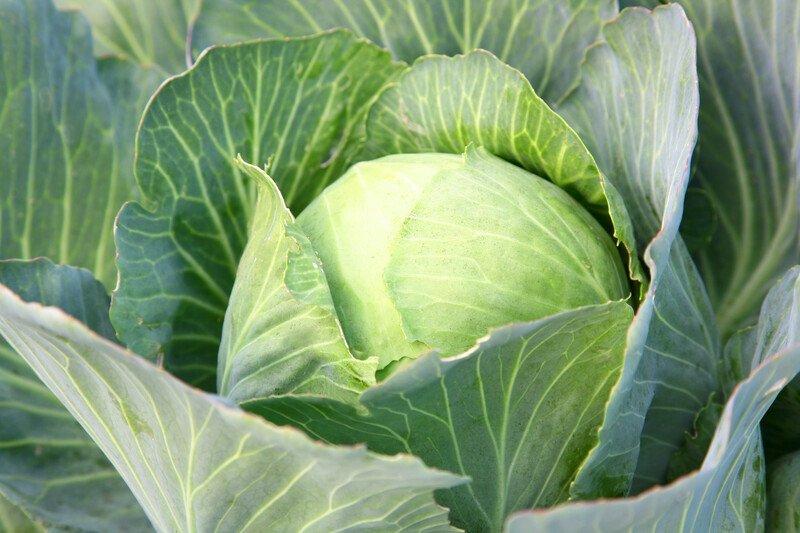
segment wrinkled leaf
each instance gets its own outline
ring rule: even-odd
[[[448,55],[469,52],[477,48],[488,50],[526,75],[538,93],[549,102],[557,102],[578,79],[578,67],[585,49],[598,38],[602,22],[618,14],[614,0],[530,0],[526,1],[498,0],[475,2],[471,0],[435,0],[423,2],[412,0],[350,0],[346,2],[333,2],[329,0],[268,0],[255,3],[245,0],[207,0],[192,31],[192,48],[195,54],[210,44],[230,43],[253,38],[306,35],[332,28],[346,28],[390,50],[395,58],[410,62],[421,56],[435,53]]]
[[[139,130],[136,175],[142,191],[142,204],[127,204],[118,217],[116,238],[119,256],[120,281],[112,303],[112,320],[122,342],[152,361],[163,360],[165,367],[186,381],[210,390],[215,386],[217,355],[224,314],[238,261],[247,239],[247,225],[255,205],[254,188],[233,164],[238,152],[257,166],[271,159],[271,171],[291,207],[300,209],[345,169],[361,142],[364,114],[374,94],[404,67],[391,62],[388,53],[341,31],[305,39],[257,42],[209,50],[190,71],[165,83],[150,103]]]
[[[523,76],[486,52],[474,52],[462,57],[450,58],[435,56],[420,60],[400,78],[399,83],[384,92],[370,111],[367,127],[368,137],[365,157],[372,158],[395,153],[440,152],[461,154],[469,144],[475,144],[538,175],[548,179],[569,193],[603,221],[613,220],[615,236],[629,254],[629,269],[634,280],[644,282],[635,251],[636,247],[630,221],[618,194],[603,178],[592,157],[574,131],[537,96]],[[459,90],[445,90],[444,87],[457,87]]]

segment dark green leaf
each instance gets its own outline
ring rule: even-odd
[[[768,486],[767,493],[767,509],[766,530],[771,533],[782,533],[800,530],[800,485],[798,481],[800,477],[800,452],[796,452],[783,458],[770,466],[768,470],[767,479]]]
[[[694,253],[708,246],[718,225],[718,217],[715,206],[710,196],[702,189],[691,187],[687,189],[684,205],[684,213],[680,228],[680,233],[690,252]]]
[[[697,415],[692,433],[686,433],[684,443],[673,455],[667,475],[667,480],[671,482],[700,468],[713,438],[715,430],[719,424],[722,411],[724,406],[712,397],[706,405]]]

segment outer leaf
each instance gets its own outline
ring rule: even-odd
[[[763,301],[757,327],[755,348],[751,366],[755,367],[768,356],[786,346],[800,343],[800,265],[791,269],[778,281]]]
[[[397,85],[384,92],[369,113],[366,158],[396,153],[435,152],[462,153],[467,145],[473,143],[540,176],[547,178],[568,192],[605,222],[612,218],[615,236],[629,254],[629,269],[634,280],[643,280],[636,257],[633,232],[628,215],[617,193],[603,178],[592,157],[574,131],[536,95],[524,77],[489,54],[479,51],[457,58],[433,57],[420,60],[401,78]]]
[[[605,41],[590,49],[581,70],[582,76],[581,84],[564,103],[559,112],[583,139],[601,169],[615,185],[624,199],[635,224],[638,242],[648,243],[661,228],[670,193],[684,195],[684,189],[673,192],[675,182],[684,177],[687,171],[686,164],[694,147],[698,104],[697,76],[694,69],[695,45],[692,29],[682,10],[675,6],[658,9],[652,13],[642,9],[627,10],[615,21],[605,26],[603,33]]]
[[[0,465],[0,492],[38,519],[52,525],[91,531],[145,531],[150,529],[148,522],[130,491],[113,467],[87,434],[12,348],[0,339]],[[14,287],[24,300],[57,306],[107,338],[114,337],[107,315],[109,300],[103,287],[88,271],[55,265],[47,259],[31,261],[0,261],[0,283]],[[2,531],[17,531],[13,527]]]
[[[767,354],[755,353],[752,358],[761,362],[745,381],[739,384],[726,404],[707,455],[701,469],[664,488],[656,488],[636,498],[573,504],[546,511],[521,513],[511,518],[507,525],[508,532],[553,531],[570,530],[610,532],[619,531],[756,531],[763,528],[764,513],[763,475],[764,463],[758,426],[760,420],[783,387],[800,371],[800,343],[787,340],[781,344],[772,345],[774,352]],[[759,343],[775,336],[775,331],[792,326],[793,317],[787,312],[779,322],[765,322],[758,335]],[[781,309],[762,307],[765,313],[780,313],[799,305],[796,292],[789,300],[783,300]],[[800,267],[792,270],[781,283],[789,281],[796,283],[800,274]],[[770,294],[778,301],[784,289],[779,283]]]
[[[665,2],[663,2],[660,0],[619,0],[619,5],[620,9],[631,7],[646,7],[650,9],[654,8]]]
[[[163,531],[238,531],[289,530],[324,531],[379,527],[385,530],[448,530],[444,510],[433,504],[432,490],[453,485],[459,480],[451,475],[429,471],[417,460],[404,457],[386,458],[369,454],[364,450],[321,447],[293,430],[276,428],[189,387],[135,355],[94,334],[58,310],[24,303],[6,288],[0,286],[0,331],[80,422],[120,471],[156,528]]]
[[[307,240],[284,203],[277,186],[264,171],[238,159],[238,166],[244,174],[258,184],[259,195],[249,241],[241,259],[226,315],[219,358],[218,393],[234,401],[278,394],[299,393],[313,393],[344,400],[355,399],[360,392],[375,382],[376,360],[362,361],[355,358],[349,351],[332,305],[320,305],[309,294],[297,295],[290,288],[286,280],[290,260],[319,264],[316,257],[296,257],[302,253],[300,239]],[[330,303],[331,297],[323,273],[312,290],[324,292],[323,299]],[[296,274],[301,271],[296,267],[291,270]]]
[[[766,456],[768,460],[775,459],[789,453],[800,450],[800,428],[798,428],[798,420],[800,420],[800,381],[796,377],[781,393],[762,423],[762,431],[764,439]]]
[[[17,533],[40,533],[45,531],[44,527],[40,524],[27,517],[22,511],[7,500],[0,498],[0,530]]]
[[[797,482],[800,477],[800,452],[796,452],[785,457],[771,465],[768,471],[768,489],[767,493],[768,511],[766,524],[767,531],[776,533],[800,530],[800,487]]]
[[[653,489],[637,498],[631,498],[564,505],[552,510],[517,514],[508,521],[506,529],[509,533],[543,531],[627,532],[632,531],[759,531],[763,526],[763,459],[759,458],[760,446],[757,423],[783,382],[780,376],[796,371],[800,366],[796,364],[800,351],[794,350],[764,365],[764,369],[743,384],[723,414],[723,423],[714,444],[724,447],[724,456],[719,463],[713,464],[664,488]],[[723,435],[728,429],[733,433],[726,443]]]
[[[676,239],[696,131],[697,81],[694,69],[694,39],[690,25],[680,7],[673,5],[650,12],[642,9],[627,10],[604,30],[605,42],[589,49],[583,68],[582,84],[565,102],[560,111],[582,136],[602,169],[622,195],[630,209],[639,242],[650,242],[643,255],[651,273],[651,284],[629,332],[626,365],[622,379],[611,402],[609,417],[601,432],[601,443],[572,488],[575,496],[625,495],[630,487],[632,466],[641,456],[632,490],[639,491],[650,485],[666,481],[670,457],[683,442],[683,432],[691,430],[694,418],[718,386],[715,374],[718,342],[713,316],[700,280],[683,243]]]
[[[150,2],[138,0],[115,0],[111,2],[104,0],[54,0],[61,9],[80,9],[89,20],[92,27],[96,54],[103,56],[110,54],[131,60],[140,65],[156,65],[164,73],[180,72],[186,65],[187,35],[189,21],[198,14],[199,0],[162,0]]]
[[[756,334],[757,330],[756,326],[752,326],[740,331],[730,338],[725,345],[723,359],[721,362],[721,378],[724,392],[732,391],[738,383],[747,377],[752,370],[754,365],[753,357],[755,352]]]
[[[714,433],[719,424],[721,415],[724,405],[712,397],[703,409],[699,411],[694,422],[693,432],[685,434],[685,440],[682,445],[673,455],[667,478],[670,482],[696,470],[702,463],[713,439]]]
[[[764,357],[781,345],[800,343],[800,267],[795,267],[789,275],[783,277],[765,299],[758,323],[755,351],[752,364],[757,364]],[[781,393],[762,423],[762,428],[767,458],[772,459],[788,453],[800,450],[800,429],[797,424],[800,419],[800,379],[795,378]]]
[[[106,62],[99,72],[91,51],[91,39],[88,26],[78,14],[57,12],[48,0],[1,0],[0,5],[0,96],[0,143],[4,148],[4,157],[0,158],[0,173],[4,181],[0,193],[0,258],[42,256],[89,268],[106,284],[112,284],[116,277],[112,236],[113,219],[120,204],[131,195],[132,180],[127,165],[131,157],[133,129],[127,126],[138,111],[135,97],[122,105],[113,105],[102,79],[115,68]],[[151,79],[143,76],[138,79],[151,85]]]
[[[595,445],[598,426],[602,423],[606,401],[621,369],[625,333],[633,312],[624,301],[570,311],[534,322],[514,325],[492,331],[471,352],[445,359],[434,353],[422,357],[362,395],[361,401],[370,414],[362,414],[353,406],[317,397],[294,396],[255,398],[242,406],[276,422],[300,427],[313,436],[335,443],[366,442],[371,449],[385,453],[410,452],[420,457],[428,464],[472,477],[472,483],[436,494],[439,502],[450,507],[453,523],[470,531],[499,531],[506,516],[515,510],[553,505],[568,498],[568,488],[588,451]]]
[[[244,0],[214,0],[206,2],[192,32],[192,48],[196,52],[211,44],[235,42],[251,38],[306,35],[330,28],[344,27],[391,50],[394,57],[410,62],[421,56],[434,53],[449,55],[468,52],[479,47],[493,52],[503,61],[521,70],[529,79],[538,93],[549,102],[557,102],[577,80],[579,64],[585,49],[599,36],[602,22],[617,14],[616,2],[609,0],[527,0],[498,0],[476,2],[472,0],[433,0],[420,3],[414,0],[350,0],[346,2],[323,0],[268,0],[255,3]]]
[[[126,205],[116,222],[120,280],[112,305],[112,320],[123,343],[150,360],[163,360],[166,367],[183,379],[211,390],[215,383],[216,358],[224,313],[238,261],[247,239],[247,227],[254,205],[253,185],[244,180],[232,160],[240,152],[257,165],[272,157],[272,170],[290,205],[299,209],[347,167],[361,139],[363,116],[374,94],[403,67],[390,61],[389,54],[342,31],[306,39],[259,42],[209,50],[190,71],[166,83],[152,100],[144,116],[139,133],[136,171],[144,203]]]
[[[130,61],[108,56],[97,61],[98,73],[106,88],[113,105],[112,116],[112,124],[116,149],[116,156],[112,166],[108,171],[110,175],[117,177],[119,190],[116,201],[108,203],[104,217],[113,222],[124,200],[138,199],[139,189],[134,178],[134,153],[136,133],[142,113],[149,99],[162,81],[163,77],[159,69],[155,67],[140,66]],[[107,235],[104,232],[102,244],[105,245],[106,240],[113,240],[113,231]],[[113,261],[113,255],[102,260]],[[115,267],[113,283],[116,284],[116,269]],[[114,285],[106,282],[106,286]]]
[[[800,3],[793,0],[766,0],[758,2],[738,0],[681,0],[697,32],[701,102],[696,184],[707,192],[715,202],[719,225],[708,247],[698,252],[697,257],[724,336],[729,335],[744,322],[752,321],[761,301],[775,278],[789,266],[800,262]]]

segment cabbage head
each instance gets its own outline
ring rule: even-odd
[[[626,273],[610,236],[576,200],[548,181],[481,150],[471,150],[463,156],[448,154],[398,154],[355,164],[301,213],[297,220],[318,255],[344,335],[354,356],[363,359],[378,357],[380,367],[433,350],[447,356],[466,351],[492,328],[515,322],[535,320],[564,311],[626,298],[629,293]]]

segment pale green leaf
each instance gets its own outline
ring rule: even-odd
[[[392,246],[404,221],[430,182],[442,171],[463,166],[463,156],[451,154],[393,154],[386,157],[360,162],[353,166],[300,214],[297,223],[306,235],[324,269],[324,274],[350,350],[359,359],[378,358],[380,372],[393,361],[405,358],[412,359],[431,350],[422,342],[413,342],[404,332],[401,317],[387,287],[385,272],[392,255]],[[476,338],[485,334],[485,330],[471,340],[470,347]]]
[[[101,532],[107,531],[134,532],[151,530],[148,522],[126,484],[84,430],[15,351],[0,339],[0,468],[0,493],[49,526]],[[113,340],[114,334],[108,319],[108,297],[103,287],[88,271],[55,265],[45,258],[33,261],[0,261],[0,283],[13,288],[25,300],[59,307],[105,337]]]
[[[307,531],[345,530],[356,527],[389,531],[412,530],[448,530],[445,510],[433,504],[432,491],[459,483],[458,477],[428,470],[417,460],[403,456],[385,457],[372,455],[360,448],[333,448],[316,444],[295,430],[277,428],[188,386],[139,357],[98,336],[59,310],[25,303],[7,289],[0,286],[0,330],[98,444],[124,478],[158,531],[293,531],[303,528]]]
[[[357,360],[349,351],[332,304],[324,274],[316,278],[298,278],[300,267],[295,266],[293,284],[301,284],[305,291],[299,296],[288,287],[286,279],[290,254],[301,254],[301,245],[296,238],[303,233],[284,204],[278,187],[264,171],[238,159],[237,164],[242,173],[257,184],[259,191],[248,244],[241,258],[225,319],[219,356],[218,393],[235,402],[278,394],[317,394],[341,400],[354,400],[360,392],[375,382],[376,360]],[[320,305],[309,290],[324,293],[326,302]],[[306,285],[310,280],[317,285],[312,289]],[[314,271],[313,266],[302,272]]]
[[[697,34],[701,106],[700,113],[695,185],[702,188],[712,198],[719,223],[707,247],[697,252],[696,256],[724,336],[728,336],[743,324],[754,321],[760,304],[770,285],[789,266],[800,262],[800,96],[800,4],[795,0],[681,0]],[[689,218],[688,224],[703,222]]]
[[[313,396],[276,396],[246,401],[242,406],[276,422],[298,426],[314,437],[335,443],[366,442],[371,449],[389,454],[404,452],[420,456],[428,465],[470,476],[471,483],[437,493],[437,501],[451,508],[452,522],[468,531],[500,531],[506,516],[515,510],[549,506],[568,500],[570,483],[597,439],[597,428],[602,424],[607,399],[620,374],[626,331],[632,317],[632,308],[622,301],[557,314],[535,322],[517,324],[494,330],[466,354],[442,359],[436,352],[421,357],[361,395],[362,408]]]
[[[409,340],[421,341],[448,356],[466,351],[492,327],[513,322],[530,321],[577,308],[625,299],[631,296],[627,278],[613,242],[594,218],[571,197],[553,184],[489,154],[482,148],[469,147],[464,155],[464,167],[440,172],[428,185],[400,228],[391,250],[391,256],[383,276],[393,303],[402,318],[403,328]]]
[[[490,152],[554,183],[566,191],[605,223],[613,226],[614,235],[628,257],[628,265],[633,281],[645,283],[639,266],[631,223],[617,192],[602,176],[592,156],[572,129],[539,98],[522,75],[485,52],[474,52],[462,57],[450,58],[437,56],[421,59],[378,99],[369,115],[366,158],[396,153],[440,152],[461,154],[470,143],[482,147]]]
[[[142,195],[142,204],[128,204],[119,215],[116,235],[119,257],[120,280],[112,305],[112,320],[123,343],[152,361],[163,360],[165,367],[190,383],[213,390],[223,317],[239,259],[247,239],[248,223],[255,205],[254,184],[245,180],[233,162],[238,152],[255,165],[262,165],[271,159],[271,171],[291,208],[300,209],[349,166],[362,141],[364,115],[375,93],[405,67],[390,61],[389,54],[342,31],[304,39],[267,41],[210,49],[189,71],[162,86],[149,105],[139,130],[136,172]]]
[[[264,0],[255,3],[247,0],[206,0],[192,32],[192,48],[195,54],[207,46],[263,37],[300,36],[332,28],[346,28],[390,50],[396,58],[410,62],[421,56],[435,53],[448,55],[469,52],[480,47],[496,54],[501,60],[522,71],[539,94],[549,102],[557,102],[578,79],[578,67],[585,49],[599,37],[602,23],[618,14],[614,0],[495,0],[487,1],[461,0],[352,0],[342,1],[320,0]]]

